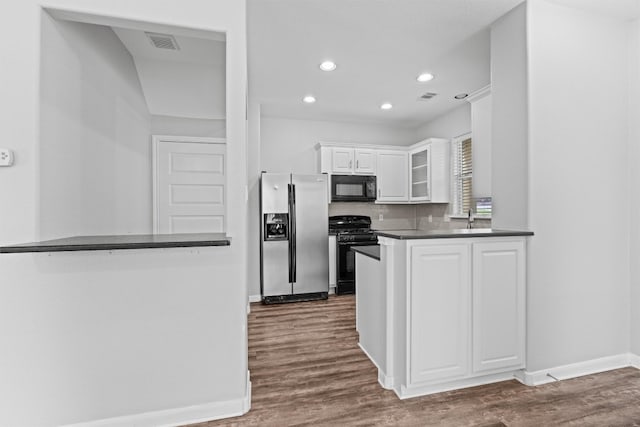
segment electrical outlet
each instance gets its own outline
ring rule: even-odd
[[[0,166],[11,166],[13,163],[14,158],[11,150],[4,148],[0,148]]]
[[[428,222],[431,223],[433,222],[433,217],[430,213],[428,216]]]
[[[451,220],[449,215],[445,214],[444,217],[444,222],[450,222]]]
[[[383,221],[383,215],[384,214],[380,213],[378,219],[379,221]]]

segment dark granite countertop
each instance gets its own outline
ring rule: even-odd
[[[397,230],[376,230],[375,234],[382,237],[386,237],[403,240],[410,239],[430,239],[453,238],[491,237],[516,236],[532,236],[534,233],[530,231],[514,230],[502,230],[487,228],[480,228],[476,229],[454,229],[432,230],[417,230],[413,229]]]
[[[380,245],[368,245],[366,246],[351,246],[350,249],[354,252],[359,253],[377,260],[380,260]]]
[[[230,246],[230,239],[223,233],[188,233],[187,234],[123,235],[80,236],[0,247],[0,253],[52,252],[73,251],[86,251],[109,250],[189,247]]]

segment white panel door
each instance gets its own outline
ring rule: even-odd
[[[388,150],[380,150],[377,155],[377,185],[378,189],[377,202],[406,202],[409,200],[408,183],[408,156],[407,152]]]
[[[226,164],[225,159],[226,147],[224,140],[211,138],[165,137],[153,136],[154,165],[154,232],[160,234],[224,232],[226,228],[225,217]]]
[[[525,335],[525,253],[523,241],[473,243],[473,371],[479,372],[507,368],[515,369],[524,367]]]
[[[459,244],[457,245],[441,245],[415,246],[411,248],[410,294],[409,298],[410,310],[409,318],[410,342],[409,381],[414,384],[420,382],[459,378],[468,374],[469,348],[470,278],[469,245]]]

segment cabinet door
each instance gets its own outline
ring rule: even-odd
[[[356,174],[371,175],[375,174],[376,170],[376,152],[372,150],[354,149],[355,166],[354,171]]]
[[[505,242],[473,243],[473,372],[479,372],[507,368],[514,369],[524,367],[525,333],[525,256],[524,241],[509,241]]]
[[[353,148],[333,148],[332,157],[332,173],[337,174],[353,174],[354,158],[354,152]]]
[[[377,202],[404,202],[408,201],[408,161],[406,152],[388,150],[378,151],[377,162],[377,183],[378,193]]]
[[[456,245],[418,246],[411,247],[410,308],[409,320],[410,348],[409,379],[411,383],[458,378],[468,374],[469,355],[470,271],[469,254],[470,246],[465,244]]]
[[[431,192],[431,163],[430,148],[428,145],[417,150],[411,151],[410,156],[411,167],[410,174],[410,201],[429,201]]]

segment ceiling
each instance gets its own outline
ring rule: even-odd
[[[249,91],[251,100],[260,103],[263,116],[275,116],[326,120],[367,121],[407,127],[415,127],[467,102],[454,99],[455,94],[472,92],[490,84],[489,45],[489,25],[524,0],[248,0]],[[317,66],[326,58],[337,62],[337,70],[330,72],[322,72]],[[430,72],[436,76],[431,82],[419,83],[415,78],[422,72]],[[318,100],[313,104],[303,104],[301,98],[311,93]],[[417,99],[426,92],[435,92],[437,96],[427,101]],[[390,102],[394,108],[384,111],[379,109],[382,102]]]
[[[640,0],[549,0],[555,3],[577,9],[581,9],[588,12],[608,16],[615,19],[624,20],[632,20],[640,17]]]
[[[225,119],[225,106],[226,81],[225,77],[226,59],[226,41],[220,40],[182,35],[172,31],[162,31],[162,34],[173,36],[179,50],[156,48],[143,30],[111,27],[133,58],[149,112],[154,115],[204,119]]]

